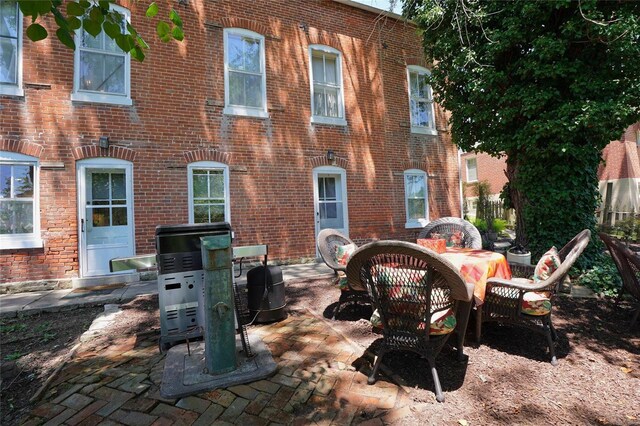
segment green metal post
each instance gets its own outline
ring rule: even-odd
[[[234,303],[232,281],[232,260],[231,235],[229,233],[220,235],[201,237],[201,248],[203,268],[205,273],[204,282],[204,300],[205,322],[204,336],[205,340],[205,361],[206,373],[215,375],[229,372],[237,369],[236,356]]]

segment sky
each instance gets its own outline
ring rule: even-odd
[[[388,0],[353,0],[366,5],[375,7],[382,10],[389,11],[389,7],[390,1]],[[401,8],[402,2],[399,0],[397,0],[394,9],[392,10],[394,13],[401,14],[403,9]]]

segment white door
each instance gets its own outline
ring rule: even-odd
[[[110,274],[109,265],[109,260],[118,257],[132,256],[134,252],[134,244],[132,180],[132,164],[126,161],[111,159],[95,159],[78,162],[78,179],[80,254],[80,270],[83,277],[97,276]]]
[[[337,167],[329,166],[315,168],[313,172],[314,186],[315,220],[316,236],[322,230],[328,228],[332,228],[337,230],[348,236],[348,213],[347,204],[346,175],[345,170]]]

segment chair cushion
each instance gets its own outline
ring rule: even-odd
[[[433,232],[428,235],[428,238],[433,239],[444,239],[446,243],[446,247],[454,247],[463,248],[465,247],[464,238],[464,232],[460,230],[457,230],[450,233]]]
[[[542,292],[528,292],[524,294],[521,308],[521,312],[525,314],[530,315],[538,316],[547,315],[551,310],[552,305],[549,297],[548,293]]]
[[[338,264],[343,265],[347,265],[349,259],[353,253],[358,247],[354,244],[347,244],[345,245],[340,245],[336,246],[336,260]]]
[[[347,282],[347,278],[345,273],[341,271],[339,271],[337,276],[335,279],[335,283],[341,291],[348,291],[349,287]]]
[[[434,313],[431,317],[429,327],[429,335],[442,335],[450,333],[455,329],[457,323],[455,315],[452,309],[446,309]],[[370,319],[372,326],[382,328],[382,322],[378,310],[376,309]],[[395,322],[399,321],[402,319],[393,317],[388,320],[393,328]],[[426,330],[426,322],[421,322],[418,326],[418,330]]]
[[[417,244],[421,246],[432,250],[438,253],[444,253],[446,250],[446,239],[426,238],[428,239],[417,239]]]
[[[534,273],[533,281],[536,283],[543,281],[549,278],[553,273],[559,267],[561,263],[556,247],[552,247],[541,257],[535,268]]]

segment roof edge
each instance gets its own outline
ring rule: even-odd
[[[395,13],[381,9],[351,0],[333,0],[336,2],[349,6],[371,12],[391,18],[402,21],[408,21],[404,17]]]

